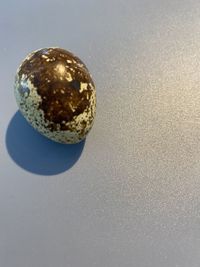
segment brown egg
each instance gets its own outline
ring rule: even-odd
[[[18,106],[22,114],[32,126],[42,134],[51,139],[57,142],[70,144],[79,142],[84,139],[92,127],[96,111],[96,92],[94,83],[88,70],[84,63],[77,57],[65,50],[60,48],[45,48],[33,52],[27,56],[18,69],[15,82],[15,95]]]

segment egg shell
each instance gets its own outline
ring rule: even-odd
[[[22,114],[31,125],[42,134],[54,141],[61,143],[72,144],[77,143],[84,139],[89,131],[91,130],[96,112],[96,92],[94,83],[90,74],[84,63],[77,57],[71,53],[63,49],[50,47],[37,50],[27,56],[19,67],[16,74],[14,90],[17,104]]]

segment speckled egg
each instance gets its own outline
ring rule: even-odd
[[[65,50],[60,48],[45,48],[33,52],[26,57],[18,69],[15,81],[15,95],[18,106],[22,114],[31,125],[42,134],[51,139],[57,142],[69,144],[77,143],[84,139],[92,127],[96,111],[96,92],[94,83],[88,70],[84,63],[77,57]]]

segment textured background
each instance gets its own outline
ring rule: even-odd
[[[0,153],[0,266],[5,267],[103,267],[200,267],[200,71],[200,2],[196,0],[83,0],[56,0],[14,1],[0,1]],[[92,73],[97,86],[98,106],[95,124],[85,143],[73,147],[54,144],[33,131],[18,113],[13,93],[14,76],[19,63],[30,51],[47,46],[60,46],[74,52],[85,62]]]

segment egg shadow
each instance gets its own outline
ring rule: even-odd
[[[10,156],[14,161],[17,164],[22,168],[32,173],[42,175],[55,175],[64,172],[68,170],[77,162],[80,157],[83,150],[85,144],[85,140],[77,144],[71,145],[62,144],[54,142],[43,136],[31,127],[23,117],[19,111],[17,111],[11,120],[8,126],[6,134],[6,144],[7,150]]]

